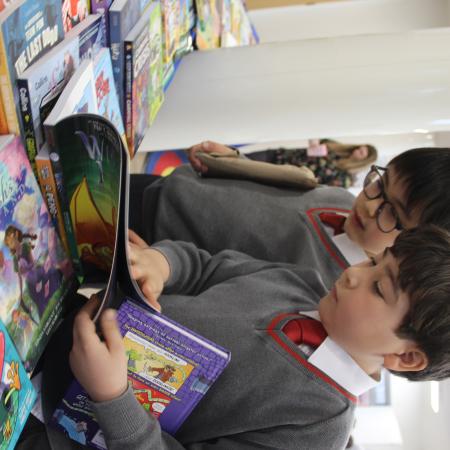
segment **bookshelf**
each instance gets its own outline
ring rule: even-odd
[[[253,143],[283,139],[306,139],[312,136],[349,136],[402,133],[424,128],[430,131],[442,131],[450,128],[448,109],[450,101],[450,29],[435,29],[373,35],[363,35],[262,44],[257,46],[225,49],[192,53],[184,58],[166,96],[165,101],[154,123],[146,135],[140,147],[139,152],[185,147],[207,139],[230,144]]]

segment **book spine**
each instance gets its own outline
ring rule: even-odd
[[[7,121],[5,113],[3,106],[3,102],[1,96],[1,91],[0,94],[0,135],[7,134],[8,134],[8,128]]]
[[[67,254],[71,254],[65,229],[60,203],[58,198],[57,187],[55,181],[52,165],[49,158],[40,158],[36,160],[36,164],[39,182],[41,190],[54,224],[57,230],[62,243]]]
[[[50,159],[52,166],[53,173],[62,215],[63,223],[64,228],[68,243],[69,251],[76,274],[81,285],[83,279],[83,273],[75,235],[70,214],[70,210],[66,193],[64,186],[62,166],[57,151],[54,151],[54,145],[53,134],[47,126],[45,133],[47,141],[51,149],[50,154]]]
[[[0,88],[4,111],[6,118],[9,133],[19,135],[20,131],[18,119],[14,100],[13,85],[12,86],[8,65],[2,32],[0,32]]]
[[[133,42],[124,42],[125,70],[125,101],[124,118],[126,135],[130,156],[133,157],[134,153],[134,138],[133,115],[133,100],[132,96],[133,92]]]
[[[124,106],[123,83],[123,56],[121,34],[121,13],[118,11],[110,11],[109,21],[110,33],[110,44],[111,56],[114,78],[117,93],[119,97],[119,104],[122,116],[124,118]]]
[[[28,158],[36,176],[37,173],[37,169],[35,161],[38,149],[37,148],[37,142],[35,134],[34,125],[32,114],[30,93],[28,87],[28,81],[23,79],[17,79],[17,85],[19,93],[19,105],[20,117],[23,130],[23,137]]]

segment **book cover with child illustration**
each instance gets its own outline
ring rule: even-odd
[[[0,193],[0,318],[5,325],[28,372],[32,371],[52,332],[58,324],[62,309],[62,302],[72,283],[72,265],[65,253],[33,173],[25,151],[19,137],[12,137],[0,151],[0,177],[2,181]]]

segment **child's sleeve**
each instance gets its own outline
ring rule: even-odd
[[[271,429],[250,430],[243,433],[231,434],[215,438],[208,441],[192,442],[184,445],[175,438],[162,430],[156,418],[146,412],[134,397],[130,386],[123,395],[109,402],[97,403],[91,403],[94,414],[103,432],[108,450],[228,450],[281,449],[292,450],[300,448],[338,450],[344,448],[349,430],[343,427],[342,421],[335,417],[306,426],[296,426],[292,424],[285,424]]]
[[[158,421],[144,410],[134,397],[131,387],[128,387],[127,391],[121,396],[111,401],[99,403],[91,402],[92,408],[97,420],[104,435],[108,450],[122,450],[126,449],[141,450],[148,449],[169,450],[179,450],[184,448],[181,444],[169,435],[161,431]]]
[[[239,252],[231,250],[226,250],[213,255],[204,250],[197,248],[194,244],[178,241],[162,241],[152,246],[166,257],[170,267],[170,276],[165,285],[164,294],[196,295],[213,286],[236,277],[247,275],[279,264],[258,260]]]

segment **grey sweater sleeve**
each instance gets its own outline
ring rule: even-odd
[[[185,448],[169,435],[161,431],[158,421],[151,415],[146,412],[134,397],[131,386],[129,386],[126,392],[121,396],[111,401],[99,403],[91,402],[92,409],[104,434],[105,440],[109,450],[119,450],[131,449],[135,450],[152,449],[162,450],[171,449],[175,450]]]
[[[272,263],[256,259],[242,253],[232,250],[225,250],[213,255],[204,250],[197,248],[194,244],[178,241],[161,241],[151,247],[166,255],[170,268],[170,277],[165,285],[163,293],[168,294],[197,295],[208,288],[236,277],[250,274],[273,267],[279,267],[282,263]]]

